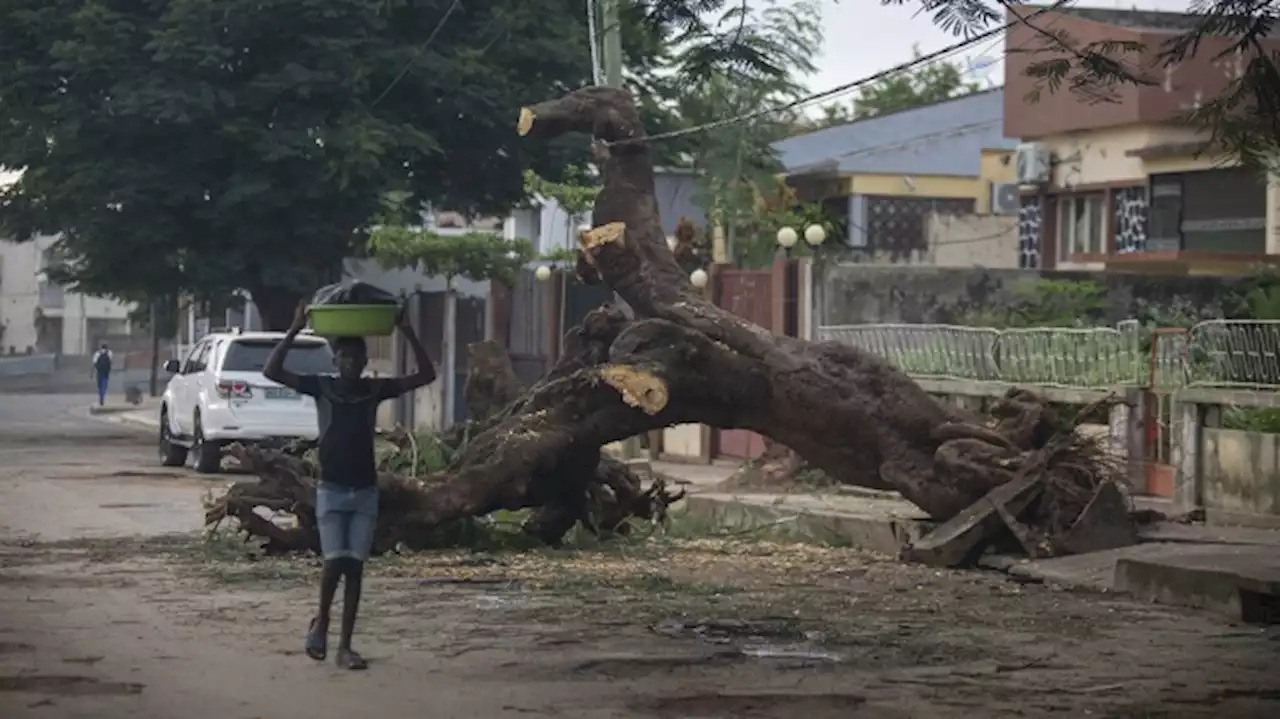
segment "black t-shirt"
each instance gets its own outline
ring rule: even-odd
[[[377,476],[374,452],[374,441],[378,406],[382,401],[399,396],[395,380],[362,378],[352,380],[328,375],[301,375],[297,391],[316,399],[319,428],[319,458],[322,483],[357,488],[376,486]]]

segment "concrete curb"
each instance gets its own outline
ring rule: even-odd
[[[1198,551],[1155,559],[1136,557],[1124,557],[1117,560],[1115,570],[1115,588],[1147,601],[1210,610],[1244,622],[1274,624],[1280,623],[1280,561],[1273,548],[1232,546],[1223,546],[1215,549],[1202,548]]]
[[[742,532],[760,531],[768,535],[800,540],[851,546],[896,557],[907,542],[916,540],[931,528],[931,523],[917,516],[904,516],[869,508],[865,511],[816,511],[779,502],[773,495],[726,495],[701,493],[688,496],[685,501],[685,510],[689,516],[708,521],[723,529]]]
[[[158,429],[159,425],[159,418],[150,414],[146,414],[139,412],[131,412],[118,415],[120,422],[146,428]]]
[[[1001,571],[1017,581],[1044,582],[1071,589],[1105,592],[1124,592],[1144,601],[1211,610],[1245,622],[1280,623],[1280,537],[1273,537],[1270,543],[1251,537],[1257,544],[1230,544],[1155,541],[1099,552],[1037,560],[1011,556],[988,555],[978,562],[980,567]],[[903,510],[899,501],[869,498],[858,501],[846,496],[825,506],[806,506],[823,500],[786,495],[697,493],[685,498],[682,509],[688,516],[712,523],[717,529],[769,537],[856,547],[891,556],[898,556],[902,547],[933,528],[924,517]]]
[[[138,428],[157,429],[159,425],[158,417],[149,410],[138,410],[133,408],[123,409],[116,409],[112,408],[107,411],[89,409],[78,414],[91,420],[129,426]]]

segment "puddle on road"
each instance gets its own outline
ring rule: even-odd
[[[908,715],[892,708],[868,704],[865,697],[852,694],[812,694],[781,692],[759,693],[721,693],[717,692],[659,699],[648,703],[644,708],[665,719],[781,719],[788,717],[804,716],[808,719],[908,719]]]
[[[0,692],[20,692],[60,696],[127,695],[140,694],[144,688],[144,684],[123,682],[104,682],[91,677],[71,675],[19,675],[17,676],[0,676]]]

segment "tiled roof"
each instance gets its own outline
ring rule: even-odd
[[[918,174],[978,176],[982,149],[1013,149],[1018,141],[1003,137],[1003,89],[997,88],[963,96],[932,105],[920,107],[831,127],[780,141],[774,145],[789,174],[816,172]]]

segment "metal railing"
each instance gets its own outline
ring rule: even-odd
[[[1183,356],[1186,384],[1241,387],[1269,387],[1280,386],[1280,320],[1213,320],[1198,323],[1189,330],[1186,350]]]
[[[1112,328],[1027,328],[1003,329],[931,324],[880,324],[825,326],[818,329],[819,340],[841,342],[878,355],[912,376],[923,378],[1002,381],[1013,383],[1090,389],[1123,386],[1171,389],[1187,385],[1280,388],[1280,320],[1213,320],[1201,322],[1188,329],[1160,329],[1144,331],[1136,320],[1127,320]]]
[[[994,328],[928,324],[869,324],[857,325],[823,326],[818,329],[819,340],[840,342],[880,356],[912,376],[945,379],[999,380],[999,368],[995,360],[994,348],[1002,333]]]

